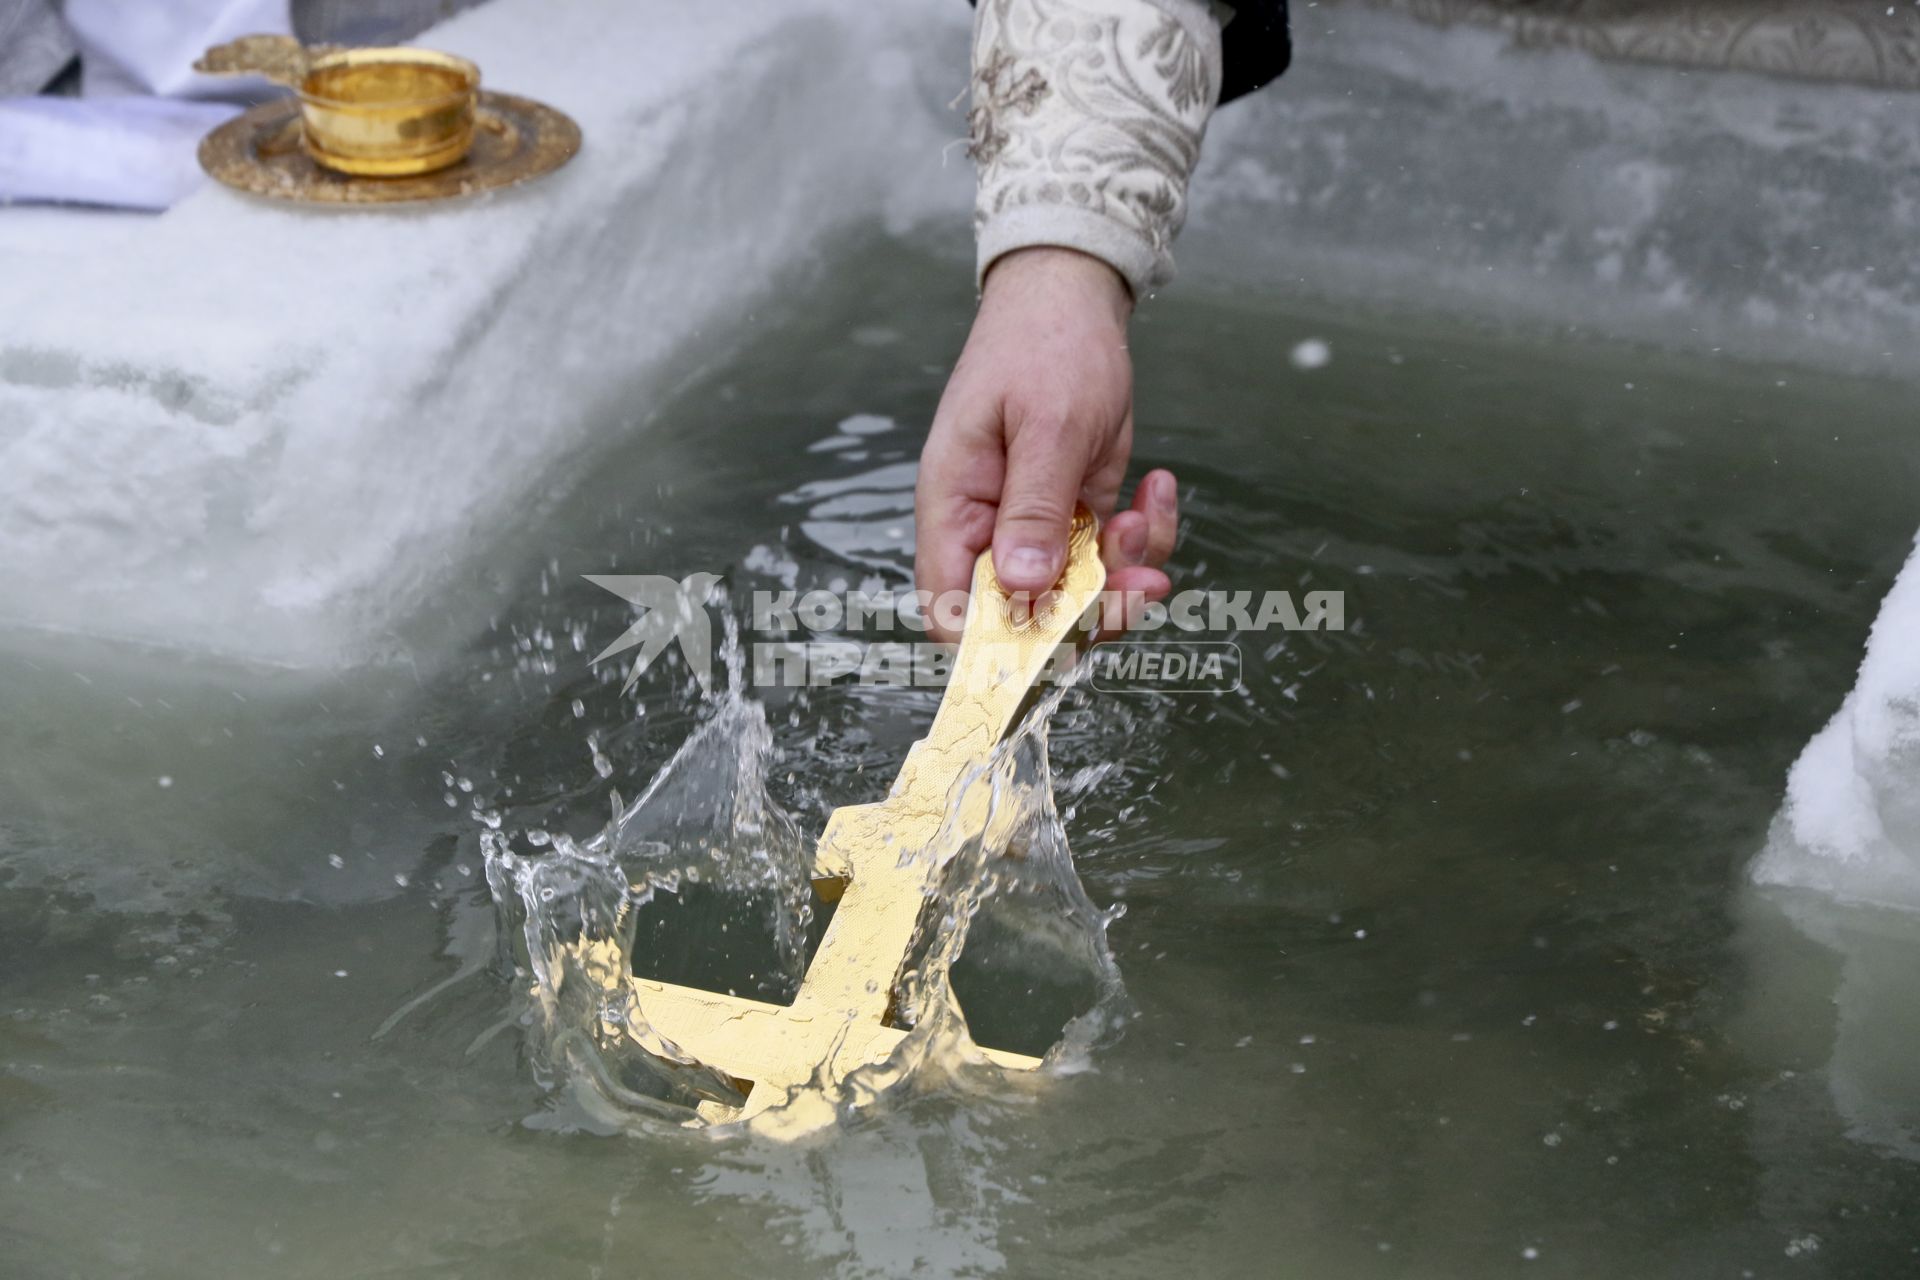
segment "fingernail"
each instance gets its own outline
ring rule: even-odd
[[[1162,509],[1170,509],[1174,506],[1177,490],[1177,486],[1172,477],[1163,475],[1156,478],[1153,497],[1155,504]]]
[[[1008,576],[1021,586],[1049,586],[1054,573],[1053,557],[1042,548],[1027,546],[1014,548],[1008,555],[1005,568]]]
[[[1119,538],[1120,549],[1124,557],[1131,562],[1137,564],[1144,560],[1147,544],[1147,530],[1136,524],[1130,524],[1127,528],[1123,529]]]

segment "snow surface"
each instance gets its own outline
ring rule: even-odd
[[[1919,544],[1881,607],[1855,687],[1832,720],[1809,743],[1789,774],[1787,801],[1752,872],[1758,883],[1810,888],[1836,898],[1920,910],[1920,548]]]
[[[432,590],[484,554],[492,530],[538,495],[551,468],[609,429],[637,427],[675,358],[723,353],[732,321],[851,225],[965,213],[971,176],[942,153],[963,125],[943,104],[965,85],[965,8],[926,0],[875,8],[858,0],[741,0],[725,5],[497,0],[429,31],[421,42],[475,58],[492,86],[554,102],[579,120],[587,142],[572,164],[536,185],[454,206],[384,212],[296,209],[207,187],[161,217],[0,213],[0,623],[115,636],[287,665],[329,666],[372,658]],[[915,67],[946,68],[944,82],[918,84]]]

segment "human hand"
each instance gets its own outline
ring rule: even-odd
[[[1053,587],[1064,565],[1069,527],[1076,501],[1083,501],[1103,519],[1100,546],[1109,591],[1129,600],[1127,626],[1142,603],[1165,598],[1171,583],[1161,567],[1173,549],[1177,522],[1177,483],[1170,471],[1154,469],[1137,485],[1130,509],[1115,511],[1133,440],[1131,365],[1126,342],[1132,298],[1119,274],[1097,258],[1064,248],[1032,247],[1005,254],[989,270],[972,330],[940,401],[920,463],[915,501],[917,587],[937,598],[949,591],[967,592],[978,554],[991,545],[995,571],[1006,591],[1037,596]],[[957,640],[958,634],[931,609],[928,629],[936,639]]]

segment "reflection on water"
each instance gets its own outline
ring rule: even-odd
[[[1743,887],[1794,756],[1849,688],[1868,625],[1910,542],[1917,464],[1903,389],[1730,364],[1674,365],[1646,353],[1190,297],[1147,309],[1139,326],[1141,462],[1173,466],[1187,487],[1184,585],[1346,590],[1349,632],[1244,638],[1246,688],[1207,702],[1068,690],[1046,741],[1058,818],[1090,902],[1128,908],[1107,935],[1137,1017],[1032,1090],[940,1080],[853,1115],[831,1140],[787,1149],[742,1134],[635,1128],[559,1073],[487,890],[484,834],[529,863],[588,847],[624,813],[645,871],[663,814],[733,815],[742,791],[718,785],[664,809],[629,803],[717,714],[673,659],[623,697],[619,664],[587,665],[631,613],[581,574],[725,572],[729,591],[905,580],[913,453],[968,315],[964,273],[888,248],[664,406],[648,430],[553,478],[564,503],[499,526],[448,596],[493,607],[487,629],[450,647],[423,620],[410,667],[319,677],[248,673],[77,642],[8,638],[0,665],[0,1247],[8,1275],[1039,1275],[1077,1272],[1393,1276],[1898,1276],[1920,1258],[1911,986],[1920,925]],[[733,905],[687,892],[634,945],[650,964],[740,988],[779,992],[809,929],[790,871],[833,806],[878,798],[933,711],[933,690],[756,690],[759,711],[711,741],[752,742],[768,875]],[[979,917],[980,971],[952,976],[971,1019],[1098,1001],[1087,985],[1028,995],[1032,970],[1085,966],[1084,932],[1038,930],[1039,911]],[[1284,357],[1310,338],[1331,358],[1304,370]],[[671,1086],[620,1074],[635,1096],[664,1097]]]
[[[1804,1075],[1827,1094],[1849,1137],[1907,1161],[1920,1161],[1920,1066],[1913,1047],[1920,1042],[1920,1002],[1913,998],[1915,976],[1920,973],[1920,930],[1910,916],[1889,910],[1840,905],[1810,894],[1778,891],[1748,891],[1739,902],[1742,950],[1750,957],[1750,990],[1737,1026],[1793,1066],[1782,1068],[1782,1084]]]

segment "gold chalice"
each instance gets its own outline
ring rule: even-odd
[[[295,90],[300,150],[319,167],[352,177],[399,178],[435,173],[459,163],[472,149],[484,97],[518,105],[521,101],[480,93],[480,68],[464,57],[413,47],[344,48],[337,46],[306,46],[288,35],[244,36],[208,50],[194,65],[204,73],[262,76]],[[249,113],[263,123],[270,119],[293,141],[292,110],[268,104]],[[547,168],[569,156],[577,145],[577,131],[566,121],[567,138],[553,139],[544,149],[550,154],[564,151]],[[257,148],[266,159],[279,149],[273,137],[258,145],[245,139],[229,138],[229,151],[237,140],[249,154]],[[224,181],[247,188],[244,175],[225,171],[230,165],[209,169]]]
[[[480,75],[475,63],[453,55],[415,48],[359,48],[326,53],[314,58],[298,84],[304,148],[316,163],[336,171],[359,176],[387,177],[425,174],[459,162],[473,143]]]

